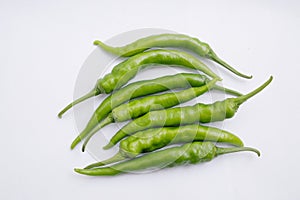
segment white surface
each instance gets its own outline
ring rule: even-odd
[[[111,1],[107,2],[89,1],[40,2],[36,1],[0,1],[0,89],[1,93],[0,108],[0,118],[2,137],[0,141],[1,159],[0,199],[84,199],[117,199],[129,197],[133,199],[181,199],[189,198],[214,199],[299,199],[298,185],[300,176],[299,169],[299,154],[298,142],[300,138],[298,128],[300,110],[299,69],[299,37],[300,5],[298,1],[254,1],[242,3],[238,1],[148,1],[143,3],[139,1]],[[237,78],[224,70],[220,70],[225,84],[243,92],[249,91],[263,82],[272,74],[275,80],[267,89],[241,107],[234,119],[226,121],[224,128],[237,134],[245,141],[246,145],[259,148],[263,155],[259,158],[249,153],[232,154],[220,157],[209,163],[168,169],[153,173],[140,175],[124,175],[116,177],[85,177],[73,173],[72,168],[84,166],[94,160],[89,155],[80,153],[78,149],[70,152],[69,143],[78,134],[71,111],[60,121],[56,116],[57,112],[72,99],[76,77],[84,60],[96,48],[91,44],[94,39],[105,40],[124,31],[146,27],[163,28],[195,36],[209,43],[224,59],[243,72],[253,74],[254,78],[250,81]]]

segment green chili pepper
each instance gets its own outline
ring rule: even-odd
[[[116,175],[122,173],[127,173],[134,172],[147,169],[151,169],[155,168],[159,169],[181,165],[186,164],[194,164],[202,162],[206,162],[211,160],[215,157],[219,155],[237,152],[246,151],[250,151],[255,152],[260,157],[260,152],[256,149],[248,147],[244,147],[224,148],[216,147],[213,143],[209,142],[193,142],[178,147],[174,147],[159,151],[150,153],[140,157],[130,160],[119,163],[113,165],[108,167],[88,169],[81,169],[75,168],[74,170],[78,173],[86,175],[95,176],[103,176]]]
[[[119,152],[112,157],[106,160],[92,164],[85,168],[92,168],[113,163],[130,158],[133,158],[137,156],[142,153],[149,152],[162,148],[168,145],[183,143],[186,143],[194,141],[212,141],[226,143],[241,147],[243,143],[240,138],[233,134],[223,130],[217,128],[198,125],[199,124],[192,124],[194,125],[189,125],[177,127],[168,127],[148,129],[137,133],[128,137],[120,142]]]
[[[238,109],[240,105],[248,99],[256,94],[262,90],[272,81],[273,77],[271,75],[270,79],[258,88],[251,92],[245,95],[235,98],[229,98],[222,101],[218,101],[212,104],[204,104],[200,103],[193,106],[189,106],[156,111],[149,112],[141,117],[134,120],[126,125],[115,134],[107,145],[102,148],[108,149],[116,144],[125,137],[139,131],[154,127],[173,126],[177,126],[181,124],[191,124],[196,122],[209,123],[207,122],[221,121],[225,119],[233,117],[235,113]]]
[[[165,91],[171,89],[180,88],[197,87],[205,85],[209,80],[205,75],[185,73],[181,73],[174,75],[170,76],[166,76],[159,78],[132,83],[108,96],[98,107],[89,121],[86,127],[72,143],[71,148],[72,149],[85,137],[112,111],[112,109],[131,99],[142,96]],[[220,86],[214,86],[215,89],[219,90],[224,91],[231,94],[238,95],[239,93],[229,89],[224,88]]]
[[[117,122],[121,122],[136,118],[151,111],[155,110],[159,110],[172,107],[181,103],[186,102],[196,97],[201,95],[212,88],[218,88],[221,86],[216,86],[215,83],[218,79],[215,79],[200,87],[190,88],[179,92],[162,94],[162,95],[149,96],[131,101],[129,103],[123,104],[113,109],[111,113],[102,121],[96,125],[94,129],[89,133],[82,147],[82,151],[84,151],[86,145],[94,134],[102,128],[111,123]],[[240,95],[239,93],[231,90],[235,95]],[[229,89],[225,90],[229,91]],[[223,88],[219,89],[222,90]]]
[[[247,78],[249,79],[253,77],[241,73],[229,65],[217,56],[216,54],[208,44],[200,41],[199,39],[190,37],[186,35],[180,34],[161,34],[159,35],[154,35],[142,38],[134,42],[124,46],[120,47],[115,47],[109,46],[105,44],[98,40],[94,41],[94,44],[99,46],[105,50],[111,53],[121,56],[126,56],[124,57],[135,55],[153,47],[180,47],[185,48],[191,50],[196,53],[200,56],[205,57],[214,61],[221,65],[235,74],[241,77]]]
[[[91,97],[104,93],[108,94],[115,90],[120,88],[124,85],[130,80],[136,76],[140,69],[150,66],[154,64],[161,64],[173,66],[176,65],[183,67],[194,69],[201,71],[210,76],[219,80],[221,80],[221,78],[209,69],[206,65],[190,54],[174,50],[154,50],[142,53],[129,58],[129,59],[122,62],[114,67],[111,73],[107,74],[103,78],[98,80],[96,85],[94,89],[87,94],[71,103],[64,108],[57,116],[60,117],[68,110],[75,105]]]

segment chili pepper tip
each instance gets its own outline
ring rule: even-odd
[[[107,150],[113,147],[114,145],[114,144],[110,142],[102,148],[105,150]]]
[[[78,168],[74,168],[74,171],[81,174],[82,169]]]
[[[72,143],[70,147],[72,151],[74,149],[79,142],[81,142],[81,137],[79,136],[77,136]]]
[[[98,45],[102,43],[98,40],[96,40],[92,43],[95,45]]]

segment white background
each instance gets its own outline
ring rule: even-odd
[[[299,67],[300,1],[174,1],[118,1],[0,1],[0,101],[1,147],[0,199],[118,199],[122,198],[141,199],[183,199],[188,198],[211,199],[299,199],[299,163],[300,153],[298,148],[300,111]],[[76,78],[82,64],[87,57],[95,48],[91,42],[96,39],[106,40],[117,34],[134,29],[147,27],[167,29],[194,36],[209,43],[219,55],[241,71],[253,74],[254,78],[250,81],[237,78],[224,70],[220,70],[225,84],[243,92],[249,91],[266,80],[270,75],[274,75],[274,81],[267,89],[241,107],[234,119],[225,121],[224,128],[238,134],[245,142],[247,146],[254,146],[261,150],[262,154],[260,158],[250,153],[233,154],[220,157],[209,163],[168,169],[153,173],[138,175],[123,175],[115,177],[85,177],[72,172],[73,167],[82,167],[94,161],[90,155],[81,153],[78,148],[73,151],[69,151],[69,145],[78,132],[71,110],[61,121],[56,116],[57,112],[72,99]]]

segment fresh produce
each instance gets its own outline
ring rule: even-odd
[[[191,37],[186,35],[180,34],[161,34],[157,35],[154,35],[139,39],[127,45],[120,47],[114,47],[107,45],[102,42],[98,40],[94,41],[94,44],[97,45],[107,51],[120,56],[132,56],[140,53],[153,47],[176,47],[188,49],[196,53],[200,56],[210,59],[216,62],[232,72],[237,75],[241,77],[249,79],[253,77],[244,74],[238,71],[219,58],[216,54],[208,44],[200,41],[199,39]]]
[[[121,173],[125,173],[134,172],[147,169],[151,169],[155,168],[159,169],[181,165],[188,164],[196,164],[202,162],[206,162],[211,160],[215,157],[219,155],[243,151],[250,151],[255,152],[260,157],[260,152],[254,148],[246,147],[221,148],[216,146],[210,142],[194,142],[185,144],[179,147],[174,147],[159,151],[150,153],[140,157],[131,160],[118,163],[108,167],[88,169],[81,169],[75,168],[74,170],[78,173],[91,176],[107,176],[116,175]]]
[[[187,124],[191,124],[197,122],[206,123],[218,121],[222,121],[225,119],[232,118],[237,111],[240,105],[253,96],[258,93],[266,87],[272,81],[273,77],[271,76],[265,83],[253,91],[245,95],[240,96],[235,98],[228,98],[222,101],[218,101],[214,103],[210,104],[205,104],[199,103],[192,106],[181,107],[175,108],[171,108],[164,110],[154,111],[150,112],[143,116],[133,120],[126,125],[122,128],[115,134],[107,145],[102,148],[107,149],[112,147],[125,137],[139,131],[147,129],[154,127],[173,126],[177,126]]]
[[[198,124],[188,125],[176,127],[172,127],[154,128],[149,129],[138,132],[126,138],[120,142],[119,148],[119,152],[112,157],[106,160],[92,164],[85,168],[91,168],[109,164],[130,158],[134,158],[140,154],[147,152],[151,152],[158,149],[162,148],[168,145],[184,143],[188,143],[194,141],[211,141],[225,143],[241,147],[243,146],[243,141],[235,135],[229,132],[217,128],[204,126]]]
[[[175,50],[153,50],[138,54],[124,61],[117,65],[113,68],[112,72],[106,75],[102,78],[98,80],[95,87],[90,92],[66,106],[63,110],[59,112],[58,116],[61,117],[68,110],[75,105],[87,99],[92,97],[103,93],[108,94],[120,88],[126,84],[130,80],[135,77],[138,72],[142,69],[151,66],[155,64],[159,64],[171,66],[179,66],[187,68],[195,69],[203,72],[211,77],[220,80],[222,79],[212,71],[203,63],[195,57],[187,53]]]
[[[84,128],[71,144],[71,150],[80,142],[85,139],[82,148],[83,152],[91,138],[102,128],[108,124],[129,121],[129,122],[113,135],[109,142],[103,149],[108,149],[119,143],[119,151],[110,158],[90,164],[83,169],[75,168],[75,172],[91,176],[110,176],[125,173],[130,173],[153,169],[159,169],[187,164],[194,164],[209,161],[219,155],[244,151],[254,152],[260,157],[260,153],[256,148],[244,147],[243,141],[237,136],[227,131],[214,127],[201,125],[205,123],[222,121],[233,117],[241,104],[260,92],[272,82],[272,76],[263,84],[251,92],[244,95],[234,90],[215,84],[223,79],[198,59],[197,55],[214,61],[238,76],[249,79],[253,78],[237,70],[218,57],[209,45],[196,38],[181,34],[160,34],[141,38],[124,46],[114,47],[97,40],[93,43],[106,51],[126,59],[115,66],[111,72],[98,79],[94,88],[88,93],[72,102],[59,112],[58,117],[61,118],[64,113],[77,104],[94,96],[102,94],[109,94],[97,108]],[[171,67],[177,66],[202,72],[205,74],[191,73],[182,73],[126,84],[138,74],[140,70],[153,66],[159,66],[164,65]],[[217,90],[235,96],[207,104],[199,102],[192,106],[173,107],[202,95],[211,90]],[[221,147],[214,143],[223,143],[230,147]],[[181,50],[187,50],[197,54],[193,55]],[[177,90],[164,93],[160,93],[170,90]]]
[[[149,112],[149,111],[160,110],[165,108],[169,108],[188,101],[197,97],[203,94],[209,90],[213,88],[218,88],[221,86],[216,86],[215,83],[218,79],[215,79],[200,87],[195,87],[184,90],[178,92],[170,93],[165,93],[161,95],[146,96],[146,97],[130,101],[129,103],[125,103],[113,109],[111,113],[103,120],[97,124],[88,135],[83,145],[82,151],[84,151],[86,145],[94,134],[102,128],[109,124],[116,122],[122,122],[136,118],[145,114]],[[238,92],[225,88],[224,90],[236,96],[241,96]],[[223,90],[223,88],[219,89]]]
[[[106,98],[98,107],[92,116],[84,130],[76,137],[71,146],[71,150],[84,138],[92,132],[96,132],[102,127],[112,120],[109,117],[105,119],[112,110],[114,108],[131,99],[168,90],[173,89],[179,88],[198,87],[204,86],[211,80],[204,75],[196,74],[183,73],[171,76],[167,76],[151,80],[141,81],[130,84],[122,88]],[[214,85],[213,88],[217,90],[224,91],[227,93],[235,95],[241,95],[237,92],[220,86]],[[206,90],[206,87],[199,89],[191,89],[194,90]],[[105,120],[102,122],[103,118]],[[168,97],[169,95],[165,96]]]

